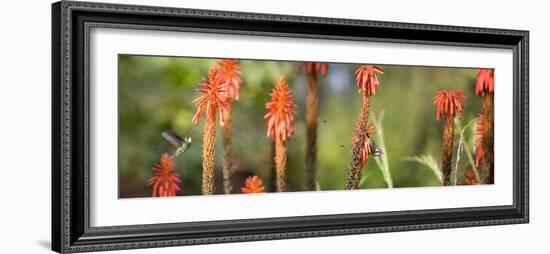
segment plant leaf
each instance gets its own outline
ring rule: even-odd
[[[436,162],[432,155],[418,155],[414,156],[406,157],[404,160],[416,162],[429,168],[435,177],[442,183],[443,183],[443,175],[440,168],[439,164]]]
[[[384,180],[386,183],[388,188],[393,188],[393,182],[389,165],[388,158],[388,154],[387,150],[384,150],[381,156],[374,157],[376,163],[381,171],[383,175]],[[384,111],[381,111],[377,117],[373,114],[372,118],[376,133],[379,138],[378,141],[381,147],[385,148],[384,131],[383,127],[382,122],[384,118]]]

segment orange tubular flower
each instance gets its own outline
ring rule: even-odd
[[[461,90],[451,91],[447,91],[441,90],[436,93],[436,95],[433,100],[433,104],[437,105],[437,111],[436,116],[438,121],[443,113],[444,114],[450,117],[458,116],[460,117],[463,107],[462,99],[465,99],[464,92]]]
[[[214,193],[214,175],[216,126],[216,114],[219,110],[222,125],[224,118],[223,113],[228,107],[227,97],[225,91],[225,87],[223,81],[216,68],[212,67],[208,74],[208,79],[203,79],[203,83],[199,84],[202,88],[196,90],[204,94],[193,101],[198,107],[197,111],[193,119],[194,124],[198,123],[201,116],[205,113],[205,121],[203,141],[202,162],[203,166],[202,179],[202,191],[203,195],[210,195]]]
[[[475,161],[476,167],[479,167],[480,162],[483,157],[484,152],[483,148],[483,144],[485,129],[485,124],[484,126],[485,121],[485,117],[483,114],[479,114],[479,116],[476,122],[476,127],[474,133],[475,137],[476,136],[475,140],[476,152],[476,157]]]
[[[163,197],[176,196],[176,192],[180,190],[180,188],[178,185],[181,181],[178,174],[174,172],[174,164],[170,157],[167,153],[161,155],[160,163],[153,166],[153,171],[155,175],[148,180],[148,185],[153,187],[152,197]]]
[[[257,176],[250,176],[252,177],[248,177],[245,182],[245,186],[241,188],[241,192],[246,194],[257,193],[263,193],[265,189],[262,180]]]
[[[348,177],[346,185],[346,189],[358,189],[362,170],[368,158],[369,152],[372,152],[370,145],[370,141],[368,137],[369,126],[368,119],[370,112],[370,97],[374,95],[379,85],[377,74],[382,74],[384,73],[378,66],[368,65],[362,65],[355,71],[358,91],[362,96],[362,102],[361,107],[356,125],[356,130],[352,142],[352,158],[348,170]]]
[[[357,86],[359,92],[363,92],[366,95],[371,96],[375,95],[377,89],[379,84],[379,79],[378,81],[377,73],[382,74],[384,73],[380,68],[374,65],[363,65],[358,68],[356,72]]]
[[[239,65],[237,64],[237,60],[228,60],[224,59],[218,61],[218,69],[224,83],[227,97],[227,109],[223,110],[222,132],[223,154],[222,167],[224,191],[225,194],[230,194],[233,187],[231,182],[232,172],[232,106],[232,101],[239,99],[241,79],[240,76],[241,71]]]
[[[484,96],[487,93],[493,93],[494,91],[494,70],[492,69],[479,69],[477,74],[476,87],[476,95],[480,95]]]
[[[223,122],[223,110],[227,110],[228,106],[226,91],[223,79],[219,72],[216,68],[212,67],[208,74],[208,79],[203,79],[203,82],[198,85],[202,88],[196,90],[204,94],[193,101],[198,107],[197,111],[192,120],[194,124],[198,123],[201,116],[205,113],[207,114],[207,118],[211,117],[215,119],[216,111],[219,110],[220,114],[221,122]]]
[[[237,60],[228,60],[224,59],[218,61],[218,68],[220,75],[224,81],[227,88],[227,96],[232,100],[239,100],[240,88],[241,80],[240,75],[241,71],[239,65],[237,64]]]
[[[483,128],[483,132],[482,135],[478,136],[478,153],[476,157],[476,166],[480,169],[479,173],[482,184],[493,184],[494,182],[494,124],[494,69],[479,69],[477,74],[476,89],[476,94],[483,97],[483,123],[477,124]]]
[[[294,99],[291,91],[285,78],[280,76],[279,82],[273,90],[271,94],[271,101],[267,103],[265,107],[269,110],[264,117],[267,121],[267,136],[275,140],[278,139],[284,141],[289,138],[294,134],[294,121],[296,113],[295,109],[296,105],[293,103]]]
[[[439,120],[442,114],[444,117],[442,147],[442,163],[443,183],[446,187],[451,184],[450,179],[451,173],[452,153],[454,137],[454,117],[456,116],[460,117],[463,107],[463,103],[462,101],[465,97],[462,90],[448,91],[441,90],[437,92],[433,100],[433,104],[437,106],[436,118]]]
[[[284,191],[286,179],[285,175],[286,165],[286,148],[285,143],[286,139],[292,137],[294,133],[294,121],[296,113],[295,109],[296,105],[293,103],[294,99],[290,89],[285,78],[281,77],[278,83],[271,93],[271,101],[265,104],[268,111],[264,117],[267,121],[267,136],[272,138],[275,142],[275,155],[276,175],[277,191],[280,192]]]

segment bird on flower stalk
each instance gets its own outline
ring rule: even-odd
[[[484,116],[482,125],[483,127],[483,137],[478,150],[483,152],[480,168],[480,176],[482,184],[494,184],[494,69],[479,69],[477,74],[476,87],[476,94],[483,97],[483,116]]]
[[[381,152],[378,148],[374,149],[375,146],[370,137],[370,125],[368,122],[370,103],[370,97],[376,94],[379,84],[379,80],[376,74],[385,74],[378,66],[366,64],[368,65],[361,65],[355,73],[356,76],[358,92],[362,95],[362,102],[360,111],[352,141],[352,158],[348,168],[348,174],[347,178],[346,189],[358,189],[362,171],[368,159],[369,155],[375,155],[373,151],[377,151],[376,154],[380,156]]]
[[[193,124],[197,124],[203,114],[205,117],[205,123],[203,141],[203,148],[202,155],[203,159],[202,186],[202,191],[203,195],[210,195],[214,193],[214,174],[216,125],[216,116],[219,111],[222,124],[225,121],[223,112],[228,108],[226,89],[224,81],[217,68],[212,67],[209,72],[207,78],[203,78],[203,82],[199,84],[200,88],[196,90],[203,94],[192,102],[197,105],[197,111],[192,120]]]
[[[245,186],[241,188],[241,192],[246,194],[259,193],[264,193],[265,188],[264,187],[262,180],[257,176],[249,176],[245,181]]]
[[[368,159],[369,155],[375,156],[379,156],[383,154],[383,151],[376,145],[375,141],[371,137],[371,135],[376,134],[376,133],[372,131],[373,127],[370,123],[367,123],[367,125],[366,129],[358,133],[357,134],[358,130],[354,131],[354,136],[357,135],[364,135],[363,143],[362,144],[358,144],[356,145],[360,147],[360,151],[359,156],[360,160],[362,163],[366,163]],[[357,140],[352,140],[352,146],[355,145],[355,141]]]
[[[237,60],[231,60],[223,59],[218,61],[218,70],[224,82],[227,95],[227,110],[223,110],[224,120],[222,123],[223,163],[222,167],[224,191],[225,194],[230,194],[233,187],[231,181],[231,177],[233,172],[232,157],[232,104],[233,100],[239,100],[240,87],[241,81],[240,75],[241,71],[239,66]]]
[[[442,166],[443,180],[443,184],[446,186],[450,185],[451,168],[453,148],[454,131],[455,127],[454,120],[455,115],[460,118],[463,107],[463,100],[466,99],[462,90],[451,91],[439,90],[433,100],[433,104],[437,106],[436,117],[438,121],[442,115],[444,119],[443,136]]]
[[[319,98],[318,93],[318,74],[325,76],[328,69],[328,64],[324,63],[310,62],[306,63],[300,63],[299,68],[301,69],[305,66],[308,84],[306,104],[306,136],[307,140],[306,153],[306,188],[311,191],[315,190],[316,186],[316,181],[315,183],[317,168],[317,134],[319,113],[318,110],[318,102]]]
[[[174,172],[174,164],[170,157],[167,153],[161,155],[160,163],[153,166],[153,171],[155,175],[148,180],[148,185],[152,187],[152,197],[167,197],[176,196],[176,192],[180,190],[180,188],[178,185],[181,181],[178,174]]]
[[[286,166],[286,141],[294,135],[294,122],[296,114],[294,100],[292,93],[286,80],[284,77],[281,76],[277,84],[270,94],[271,100],[265,106],[268,111],[264,117],[267,122],[267,136],[274,140],[275,144],[275,157],[274,159],[276,167],[276,188],[277,192],[281,192],[285,190],[286,178],[285,174]]]

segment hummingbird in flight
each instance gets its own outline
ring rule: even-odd
[[[161,132],[161,134],[168,142],[176,147],[176,151],[172,154],[170,158],[173,159],[184,153],[186,150],[190,148],[192,141],[192,139],[190,135],[185,135],[183,139],[172,131],[168,130],[165,130]]]

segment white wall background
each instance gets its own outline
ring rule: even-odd
[[[546,97],[550,90],[550,81],[547,75],[550,53],[550,34],[546,24],[549,20],[545,1],[489,1],[385,0],[381,1],[349,0],[326,1],[304,0],[249,1],[243,0],[192,0],[188,1],[118,0],[118,2],[177,5],[194,8],[349,18],[501,28],[523,29],[531,31],[530,55],[531,71],[531,224],[393,233],[226,244],[126,251],[120,253],[289,253],[333,253],[348,250],[360,253],[400,252],[447,253],[487,253],[508,252],[544,253],[547,248],[547,226],[550,226],[549,169],[545,162],[550,125],[547,115],[550,105]],[[1,116],[0,129],[0,238],[0,253],[48,253],[50,241],[50,36],[50,1],[4,1],[0,18],[0,110]]]

